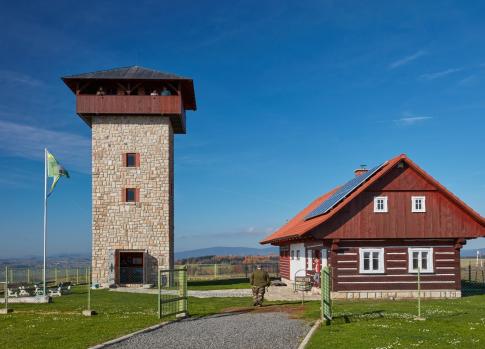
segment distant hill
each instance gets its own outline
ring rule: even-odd
[[[270,246],[272,247],[260,248],[238,247],[214,247],[199,249],[185,251],[175,252],[175,260],[190,258],[215,255],[218,256],[263,256],[273,254],[278,254],[278,247]]]
[[[56,266],[60,268],[81,267],[90,266],[91,262],[91,258],[90,254],[86,253],[74,253],[72,254],[55,254],[47,256],[47,266],[52,267]],[[43,264],[43,256],[24,256],[26,257],[4,258],[0,258],[0,266],[6,266],[18,268],[32,267],[41,268]]]
[[[193,258],[207,256],[266,256],[272,254],[279,255],[278,247],[270,246],[272,247],[260,248],[238,247],[214,247],[199,249],[185,251],[175,252],[175,259],[177,260],[189,258]],[[48,262],[49,266],[70,267],[90,266],[90,254],[80,254],[66,254],[48,255]],[[33,266],[41,267],[42,263],[42,256],[26,256],[15,258],[0,258],[0,266],[22,267]],[[476,258],[477,249],[461,249],[461,258]],[[480,248],[480,257],[485,259],[485,248]]]
[[[461,257],[475,257],[476,259],[477,254],[477,250],[480,252],[480,258],[485,258],[485,248],[481,248],[479,249],[463,249],[461,252]]]

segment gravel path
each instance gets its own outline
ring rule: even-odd
[[[148,348],[179,349],[183,348],[198,349],[224,349],[228,348],[235,349],[252,349],[275,348],[282,349],[297,348],[310,328],[308,322],[288,318],[288,313],[274,312],[270,313],[229,313],[194,319],[187,319],[169,324],[159,329],[134,336],[123,342],[112,345],[108,348],[127,349]]]

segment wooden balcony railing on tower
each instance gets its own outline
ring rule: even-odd
[[[118,114],[165,114],[169,115],[178,114],[182,114],[183,109],[181,97],[177,95],[171,96],[161,96],[117,95],[105,95],[101,96],[95,95],[80,95],[77,95],[77,103],[76,110],[78,114],[83,115]]]
[[[128,95],[105,95],[101,96],[95,95],[86,95],[78,94],[76,97],[76,112],[90,125],[90,118],[95,115],[165,115],[170,117],[175,133],[185,133],[185,111],[183,107],[181,96],[177,95],[168,96]]]

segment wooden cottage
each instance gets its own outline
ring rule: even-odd
[[[485,237],[485,219],[468,206],[403,154],[371,169],[359,169],[355,171],[355,177],[344,185],[334,189],[315,200],[281,228],[263,240],[261,244],[272,244],[280,247],[280,271],[283,281],[291,284],[297,276],[312,276],[316,286],[319,286],[319,273],[322,267],[328,265],[332,267],[332,294],[334,298],[371,298],[392,297],[401,298],[416,296],[418,268],[421,273],[421,287],[426,297],[461,297],[460,250],[469,238]]]

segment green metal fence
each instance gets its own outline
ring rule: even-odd
[[[320,280],[321,282],[321,318],[322,322],[328,325],[331,324],[332,318],[332,308],[331,291],[332,287],[331,282],[332,280],[331,275],[332,271],[331,267],[328,266],[323,268],[322,267]]]
[[[173,269],[164,270],[164,269],[159,270],[158,281],[158,301],[159,309],[158,307],[159,318],[177,315],[186,316],[188,315],[188,303],[187,280],[187,266],[179,266]]]

